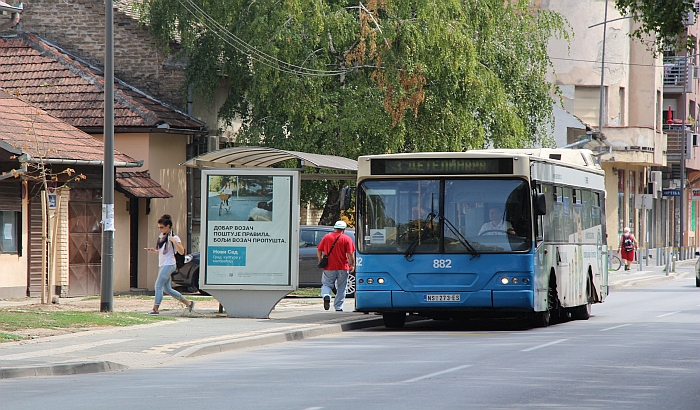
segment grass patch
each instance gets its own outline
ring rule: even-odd
[[[101,312],[53,311],[41,311],[16,309],[0,311],[0,330],[11,332],[20,330],[41,328],[46,329],[71,328],[85,328],[99,326],[128,326],[151,323],[163,320],[175,320],[167,317],[153,316],[130,312],[111,312],[107,313]]]
[[[321,288],[301,288],[289,294],[289,296],[306,297],[319,297],[321,296],[320,291],[321,293]]]
[[[154,296],[144,295],[119,295],[113,297],[114,301],[123,300],[154,300]],[[204,301],[213,300],[213,296],[208,296],[200,295],[196,296],[192,295],[183,295],[189,300],[200,301]],[[97,300],[101,298],[100,296],[92,296],[81,299],[83,301]],[[164,295],[164,299],[165,298],[171,297]]]
[[[24,337],[20,336],[6,333],[0,332],[0,343],[5,342],[15,341],[27,339]]]

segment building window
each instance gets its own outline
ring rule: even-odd
[[[624,226],[624,188],[625,190],[624,183],[624,177],[625,171],[620,169],[618,172],[618,233],[622,233]]]
[[[19,228],[20,212],[8,211],[0,211],[0,253],[18,254],[20,232]]]
[[[619,125],[622,126],[626,126],[625,119],[625,88],[620,86],[619,91]]]
[[[575,86],[574,107],[574,114],[585,123],[598,126],[599,122],[600,98],[600,87],[586,86]],[[606,105],[607,95],[607,86],[604,87],[603,104],[603,119],[602,117],[603,126],[607,125],[606,116],[607,118],[607,109]]]

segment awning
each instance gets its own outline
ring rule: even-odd
[[[301,160],[301,167],[312,167],[331,170],[357,172],[357,161],[343,157],[282,150],[264,147],[232,147],[205,153],[189,160],[182,164],[189,167],[212,168],[234,167],[239,168],[254,168],[269,167],[288,160]]]
[[[160,184],[151,178],[149,172],[116,172],[115,187],[117,191],[124,193],[127,197],[134,198],[170,198],[174,196],[160,186]]]

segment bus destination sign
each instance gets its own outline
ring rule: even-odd
[[[372,159],[371,166],[371,171],[372,175],[458,175],[481,174],[513,174],[513,158],[407,158],[405,159]]]

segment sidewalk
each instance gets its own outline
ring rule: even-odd
[[[284,298],[272,311],[269,319],[253,319],[227,318],[215,309],[196,309],[191,315],[184,309],[174,310],[163,314],[176,317],[176,321],[162,321],[153,324],[95,330],[0,344],[0,379],[17,377],[80,374],[147,367],[177,362],[192,357],[232,350],[301,339],[382,325],[382,317],[354,312],[354,299],[346,299],[344,312],[324,311],[321,298]],[[22,302],[12,301],[1,301],[0,306],[19,306]]]
[[[323,311],[321,298],[285,298],[278,303],[268,319],[251,319],[227,318],[211,305],[198,308],[191,314],[181,308],[163,311],[163,315],[175,317],[176,321],[163,321],[146,325],[100,329],[0,344],[0,379],[18,377],[80,374],[149,367],[164,364],[171,364],[191,357],[306,338],[383,325],[381,316],[354,313],[354,299],[346,299],[345,312]],[[693,278],[695,259],[676,262],[676,272],[665,273],[665,267],[645,266],[633,265],[631,271],[609,272],[610,292],[682,278]],[[0,307],[21,306],[32,302],[21,301],[0,301]],[[173,300],[172,306],[179,306]],[[148,302],[140,302],[148,307]]]
[[[694,277],[694,273],[696,258],[693,258],[675,262],[675,272],[670,271],[670,266],[668,276],[665,272],[666,266],[656,266],[656,261],[652,260],[649,261],[649,266],[646,266],[646,261],[642,261],[641,269],[640,271],[638,262],[632,265],[630,271],[624,271],[624,267],[617,271],[611,271],[608,276],[609,288],[611,292],[627,288],[642,286],[647,286],[667,280],[673,280],[679,278],[690,278]]]

